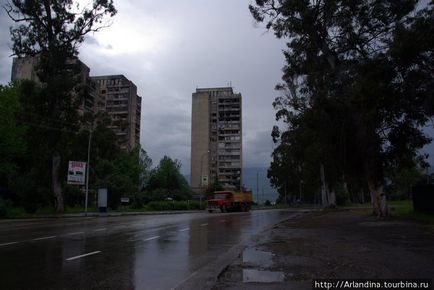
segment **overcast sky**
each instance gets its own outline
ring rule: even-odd
[[[190,171],[191,96],[197,87],[216,87],[232,85],[235,91],[243,95],[243,155],[245,167],[268,167],[273,146],[270,133],[275,122],[272,102],[277,95],[273,88],[281,79],[284,62],[282,51],[285,45],[283,41],[277,39],[261,25],[256,25],[248,10],[249,0],[185,0],[181,1],[115,0],[115,5],[119,13],[114,17],[112,26],[88,37],[80,49],[80,59],[90,67],[92,75],[123,74],[137,85],[138,93],[142,98],[141,144],[153,160],[154,166],[165,155],[178,159],[183,163],[182,172],[188,175]],[[11,67],[9,29],[11,25],[4,11],[0,11],[0,84],[9,83]]]

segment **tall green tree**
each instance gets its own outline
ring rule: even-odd
[[[11,174],[16,172],[17,168],[16,162],[16,158],[23,154],[26,148],[26,144],[24,139],[25,127],[17,122],[17,118],[22,108],[19,98],[19,83],[14,83],[6,86],[0,86],[0,177],[0,184],[5,185],[7,181],[7,177]]]
[[[279,87],[285,94],[280,100],[281,107],[276,116],[288,123],[288,131],[298,130],[300,124],[311,124],[305,116],[313,113],[315,122],[309,128],[320,153],[317,162],[322,171],[322,188],[331,187],[340,182],[345,184],[347,179],[364,179],[371,193],[374,211],[379,215],[385,215],[387,210],[383,186],[385,170],[388,166],[399,166],[414,160],[418,149],[430,141],[420,129],[427,122],[433,97],[432,55],[433,49],[432,41],[423,42],[421,36],[427,37],[433,26],[433,2],[421,11],[416,12],[417,2],[413,0],[391,1],[336,1],[313,1],[257,0],[255,5],[250,6],[251,13],[258,22],[266,22],[266,27],[273,30],[277,37],[288,39],[283,79],[284,83]],[[406,42],[413,38],[411,54],[405,54]],[[302,146],[307,144],[297,137]]]
[[[47,146],[51,152],[51,185],[56,201],[56,208],[59,213],[64,211],[61,183],[62,175],[60,171],[65,164],[64,155],[64,149],[68,140],[67,135],[77,130],[77,109],[82,100],[76,91],[79,77],[79,67],[75,58],[78,53],[78,47],[87,33],[97,31],[106,25],[106,19],[115,15],[116,11],[111,0],[96,0],[88,7],[81,7],[78,1],[68,0],[45,0],[41,1],[14,0],[3,6],[10,18],[19,25],[11,29],[13,54],[19,57],[36,56],[38,60],[37,73],[39,81],[43,84],[38,114],[41,118],[42,124],[50,124],[46,127],[53,127],[53,122],[56,122],[55,130],[46,131]]]
[[[167,196],[177,199],[184,199],[189,197],[191,191],[189,186],[184,176],[180,173],[181,163],[176,159],[174,160],[167,156],[164,156],[160,161],[158,166],[152,170],[150,177],[149,183],[146,189],[149,191],[161,191],[165,192]]]

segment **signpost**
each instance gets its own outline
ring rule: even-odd
[[[86,173],[86,162],[74,161],[69,161],[68,172],[67,183],[69,184],[80,185],[84,185],[85,183],[86,177],[85,179]]]
[[[202,178],[201,185],[202,187],[207,186],[208,186],[208,175],[203,175]]]

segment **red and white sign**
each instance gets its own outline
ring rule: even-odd
[[[74,161],[69,161],[68,172],[68,176],[67,183],[70,184],[83,185],[85,184],[86,170],[86,162]]]

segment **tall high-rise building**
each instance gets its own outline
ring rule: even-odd
[[[220,88],[198,88],[192,95],[192,124],[191,147],[191,185],[193,190],[197,192],[203,192],[208,185],[217,182],[226,189],[240,190],[242,171],[242,97],[240,93],[234,93],[232,87],[224,87]]]
[[[66,63],[72,68],[78,68],[77,72],[78,82],[76,89],[86,92],[83,100],[78,108],[78,112],[82,114],[86,112],[95,113],[97,112],[96,103],[98,99],[98,91],[97,84],[92,81],[89,76],[90,71],[89,67],[77,58],[72,58]],[[37,69],[39,58],[38,56],[26,56],[28,57],[17,58],[13,58],[11,79],[12,81],[19,80],[30,80],[39,84],[41,83],[38,76]]]
[[[141,109],[141,97],[137,95],[137,86],[123,75],[109,75],[105,76],[95,76],[90,78],[97,83],[100,90],[100,97],[97,106],[99,112],[105,112],[112,118],[112,129],[115,133],[122,148],[129,150],[131,150],[140,144],[140,131]]]
[[[86,93],[84,98],[78,109],[80,115],[87,112],[93,114],[106,112],[110,117],[112,121],[111,128],[117,136],[119,145],[123,148],[129,151],[140,144],[141,97],[137,95],[137,88],[135,84],[122,75],[97,76],[93,77],[89,77],[90,69],[86,65],[77,58],[73,58],[67,62],[72,66],[78,66],[79,87]],[[40,83],[37,73],[38,57],[13,58],[12,73],[11,79],[16,80],[25,79]]]

